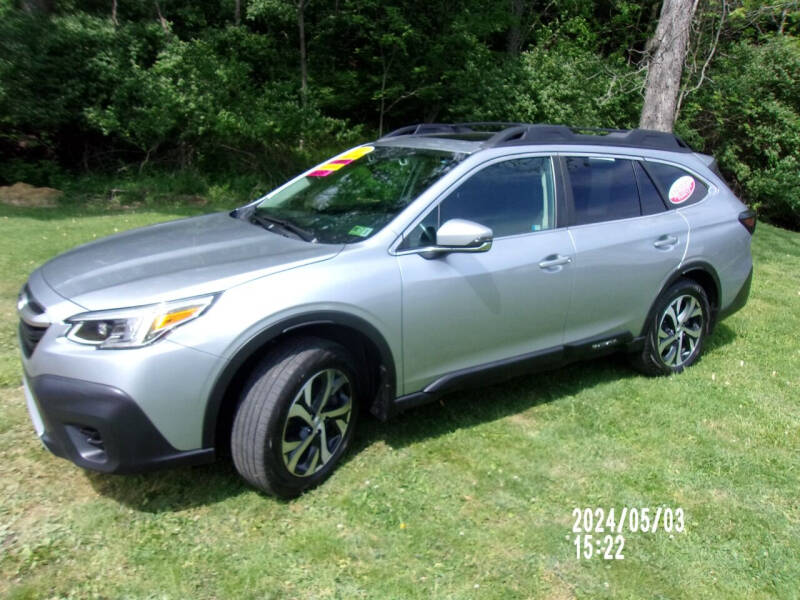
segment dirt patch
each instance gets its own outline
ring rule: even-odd
[[[59,190],[46,187],[36,187],[22,182],[18,182],[11,186],[0,186],[0,202],[10,205],[24,207],[56,207],[56,200],[64,194]]]

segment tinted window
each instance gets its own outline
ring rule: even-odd
[[[631,160],[588,157],[567,157],[566,162],[572,189],[574,207],[573,224],[578,225],[635,217],[640,215],[639,197]]]
[[[471,177],[441,202],[408,237],[402,247],[409,248],[429,245],[435,242],[435,232],[442,223],[454,218],[467,219],[491,228],[495,237],[499,237],[553,228],[555,223],[555,210],[554,187],[551,160],[547,156],[509,160],[486,167]]]
[[[683,169],[662,163],[647,161],[645,165],[647,170],[652,176],[664,195],[668,200],[669,208],[676,208],[694,203],[704,198],[708,191],[708,187],[701,181]]]
[[[638,186],[642,215],[650,215],[665,211],[666,207],[659,192],[651,179],[639,162],[634,162],[634,169],[636,173],[636,178]]]

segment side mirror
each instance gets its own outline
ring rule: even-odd
[[[433,259],[451,253],[468,253],[485,252],[491,249],[493,238],[493,231],[489,228],[478,223],[463,219],[450,219],[441,225],[439,229],[434,232],[432,227],[428,226],[422,227],[425,231],[423,239],[426,246],[410,248],[397,251],[395,255],[403,255],[416,254],[426,259]]]
[[[444,249],[479,252],[490,250],[493,234],[491,229],[475,222],[463,219],[450,219],[441,225],[436,234],[436,246]]]
[[[475,222],[463,219],[451,219],[442,224],[436,233],[436,242],[434,246],[425,248],[421,255],[425,258],[432,258],[444,253],[459,252],[487,252],[492,246],[493,233],[491,229]]]

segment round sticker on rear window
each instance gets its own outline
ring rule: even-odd
[[[688,175],[686,175],[679,178],[673,182],[669,190],[668,194],[670,202],[674,204],[680,204],[686,201],[691,196],[695,189],[695,182],[694,178]]]

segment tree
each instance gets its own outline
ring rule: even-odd
[[[20,5],[24,11],[30,14],[46,14],[52,12],[52,4],[51,0],[21,0]]]
[[[692,22],[699,0],[664,0],[656,31],[647,48],[649,56],[644,102],[640,119],[640,128],[671,132],[674,124],[684,62],[686,57]]]
[[[296,19],[298,37],[300,72],[300,94],[303,107],[308,104],[308,67],[305,22],[306,9],[312,0],[255,0],[249,5],[248,13],[251,18],[267,19],[274,17],[284,20]]]
[[[307,106],[308,86],[307,59],[305,27],[305,10],[310,0],[297,0],[295,4],[298,30],[300,58],[301,80],[301,98],[303,106]]]

